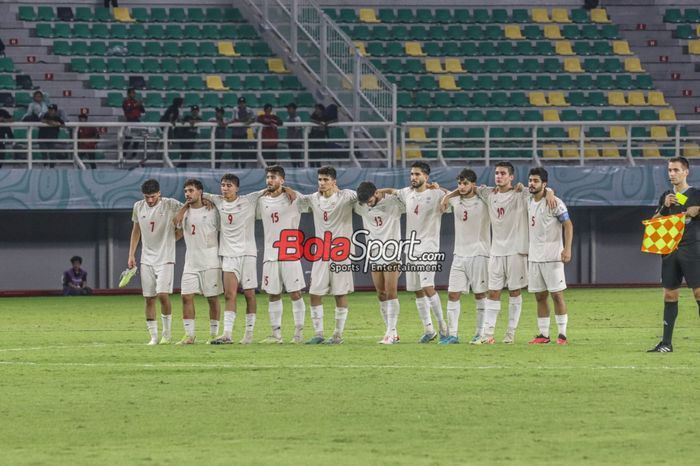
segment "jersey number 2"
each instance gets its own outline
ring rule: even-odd
[[[193,223],[191,226],[191,235],[195,235],[196,233],[196,227]]]

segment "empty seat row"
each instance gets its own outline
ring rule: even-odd
[[[700,23],[700,9],[696,8],[687,8],[682,12],[677,8],[670,8],[665,11],[664,16],[664,22],[671,23]]]
[[[626,41],[619,41],[621,45],[615,51],[615,40],[612,46],[609,41],[577,41],[571,42],[563,40],[554,43],[547,41],[525,41],[517,42],[505,41],[483,42],[459,42],[451,41],[439,43],[435,42],[424,43],[421,47],[426,55],[433,56],[526,56],[539,55],[543,56],[560,55],[579,55],[583,56],[598,55],[630,55],[629,46]],[[364,55],[373,56],[382,56],[387,54],[383,42],[357,43]],[[623,44],[627,44],[626,50]]]
[[[640,68],[633,67],[632,65],[641,65],[637,59],[628,59],[624,61],[614,58],[600,60],[587,58],[580,62],[577,58],[566,58],[562,61],[558,58],[546,58],[542,60],[534,59],[499,59],[493,58],[484,60],[474,59],[454,59],[445,63],[451,65],[449,70],[442,68],[441,62],[428,59],[424,63],[420,60],[406,60],[401,67],[395,62],[377,63],[378,67],[388,73],[395,74],[417,74],[443,72],[483,74],[511,73],[516,74],[551,73],[555,74],[565,72],[573,73],[585,71],[589,73],[609,73],[642,72]],[[440,71],[434,68],[440,64]],[[428,65],[433,64],[432,68]]]
[[[67,23],[39,23],[36,27],[36,37],[47,38],[113,39],[133,39],[137,40],[150,39],[246,39],[250,40],[260,38],[253,26],[247,24],[239,25],[206,26],[170,24],[166,25],[156,24],[145,26],[141,24],[114,24],[110,26],[100,23],[91,25],[86,23],[71,24]]]
[[[243,22],[244,20],[239,10],[235,8],[186,8],[168,8],[132,8],[130,17],[139,22]],[[35,9],[31,6],[20,6],[18,10],[18,19],[25,21],[58,21],[58,14],[53,6],[39,6]],[[114,21],[112,13],[108,8],[102,8],[76,7],[72,12],[74,21],[89,22],[109,22]]]
[[[171,56],[175,57],[184,56],[219,56],[220,54],[217,44],[213,42],[184,42],[180,43],[174,42],[135,42],[71,41],[53,41],[53,51],[54,55],[77,56],[96,56],[119,55],[160,57],[158,56]],[[244,42],[237,42],[235,46],[237,53],[245,56],[272,56],[272,51],[267,43],[263,42],[248,43]]]

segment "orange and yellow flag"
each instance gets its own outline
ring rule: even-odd
[[[683,236],[685,225],[685,213],[678,214],[654,218],[642,221],[645,226],[644,236],[641,251],[644,252],[658,254],[668,254],[676,250]]]

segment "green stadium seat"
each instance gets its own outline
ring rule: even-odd
[[[125,72],[128,73],[138,74],[144,72],[141,61],[135,58],[130,58],[125,60]]]
[[[167,79],[166,88],[168,90],[182,90],[186,89],[185,81],[182,76],[172,75]]]
[[[607,106],[607,99],[604,93],[596,91],[594,92],[589,92],[587,97],[588,105],[593,106]]]
[[[183,27],[177,24],[166,24],[164,28],[164,39],[181,39],[184,35]]]
[[[90,88],[100,90],[108,88],[107,80],[105,76],[99,75],[91,75],[88,79],[88,83]]]
[[[492,23],[491,16],[489,10],[481,8],[475,8],[472,13],[472,18],[473,22],[478,23]]]
[[[512,10],[511,17],[510,21],[514,23],[530,23],[530,12],[526,9],[516,9],[518,8]]]
[[[524,92],[512,92],[510,95],[510,105],[516,107],[527,107],[530,105],[527,96]]]
[[[418,85],[417,78],[412,75],[409,75],[401,77],[397,86],[401,89],[408,90],[418,90]]]
[[[90,52],[87,42],[81,41],[74,41],[70,43],[70,50],[69,54],[82,56],[87,55],[98,55]],[[54,45],[54,54],[59,55],[63,55],[65,54],[62,49],[59,51],[56,50],[57,45],[61,42],[55,40]],[[99,55],[104,55],[103,53]]]
[[[257,32],[253,26],[249,24],[245,24],[237,27],[236,33],[238,39],[247,39],[251,40],[254,39],[258,39],[258,35]]]
[[[119,58],[109,58],[106,62],[107,67],[106,71],[109,73],[119,73],[123,71],[124,67],[124,63],[123,59]]]
[[[0,89],[7,90],[12,90],[16,88],[16,84],[15,79],[12,75],[0,75]]]
[[[582,41],[575,41],[572,48],[576,55],[593,55],[593,50],[591,46],[588,42]]]
[[[611,73],[624,73],[623,63],[619,59],[615,58],[608,58],[603,60],[602,64],[602,68],[604,72]]]
[[[122,24],[113,24],[110,29],[110,37],[114,39],[127,39],[129,35],[126,26]]]
[[[106,39],[110,38],[110,30],[106,24],[94,24],[91,28],[90,33],[92,38],[102,39]]]
[[[220,106],[221,99],[219,93],[204,93],[202,99],[202,106],[212,108]]]
[[[503,90],[511,90],[516,88],[515,78],[505,75],[501,75],[496,78],[496,88]],[[517,59],[512,59],[517,63]]]
[[[223,18],[221,10],[217,8],[207,8],[205,11],[205,21],[208,22],[222,22]]]
[[[488,107],[490,104],[490,99],[487,93],[483,92],[474,92],[471,97],[472,105],[478,107]]]
[[[266,42],[255,42],[252,47],[253,54],[259,56],[269,57],[273,55],[273,53],[269,46]]]
[[[146,56],[153,57],[157,57],[163,55],[162,45],[158,42],[152,41],[147,41],[145,44],[144,53]]]
[[[217,47],[214,43],[210,42],[201,42],[199,48],[199,56],[203,56],[212,57],[219,55]]]
[[[700,9],[696,8],[689,8],[685,10],[685,12],[684,17],[686,22],[693,23],[700,23]]]
[[[409,29],[408,34],[409,38],[413,40],[422,41],[429,40],[427,39],[432,38],[432,35],[425,26],[413,26]],[[438,34],[437,40],[442,40],[442,37]],[[436,28],[436,30],[440,30],[443,28]]]
[[[505,37],[502,29],[500,26],[491,25],[487,25],[484,29],[483,40],[494,40],[492,41],[501,40]]]
[[[144,46],[143,48],[143,43],[138,41],[134,41],[132,42],[128,42],[127,45],[127,51],[129,56],[136,57],[145,55]]]
[[[156,8],[151,8],[150,13],[149,22],[168,22],[168,16],[167,12],[165,8],[158,7]]]
[[[457,84],[462,90],[467,91],[476,89],[476,79],[474,76],[466,75],[459,75],[456,80]]]
[[[185,94],[184,95],[183,102],[183,106],[186,107],[194,106],[195,105],[199,106],[200,104],[200,99],[201,101],[199,94],[195,93],[187,93]]]
[[[561,121],[578,121],[579,119],[578,113],[576,110],[570,109],[564,109],[559,112]]]
[[[223,11],[223,22],[243,22],[244,20],[243,16],[237,8],[225,8]]]
[[[55,37],[54,30],[51,24],[47,23],[40,23],[36,25],[36,36],[40,38],[51,38]]]
[[[73,25],[72,32],[72,38],[87,39],[92,38],[92,35],[89,24],[78,23]]]
[[[580,119],[583,121],[594,121],[599,120],[598,112],[596,110],[592,110],[588,109],[590,110],[582,110],[580,114]]]
[[[547,73],[558,73],[562,72],[562,65],[558,58],[545,58],[542,63],[542,70]]]
[[[397,95],[397,106],[400,107],[412,107],[413,105],[413,97],[411,93],[409,92],[398,92]]]
[[[519,41],[516,45],[515,51],[517,55],[524,55],[526,56],[538,54],[533,46],[533,42],[529,41]],[[553,55],[553,48],[550,43],[549,45],[551,52],[546,55]],[[539,42],[534,43],[539,45]]]
[[[684,39],[693,39],[697,37],[696,32],[692,26],[686,24],[682,24],[677,27],[673,33],[673,38]]]
[[[81,22],[92,22],[94,19],[92,10],[88,7],[83,7],[79,6],[74,9],[74,20]]]
[[[18,11],[18,20],[24,21],[33,22],[37,20],[37,16],[35,11],[32,6],[19,6]]]
[[[658,115],[656,111],[657,110],[647,109],[643,109],[639,111],[639,120],[644,121],[651,121],[658,120]]]
[[[129,27],[128,32],[128,38],[132,39],[143,40],[147,39],[147,36],[145,26],[141,24],[134,24]]]
[[[197,40],[202,39],[202,30],[198,26],[190,25],[186,25],[184,28],[184,33],[183,38],[193,40]],[[214,29],[213,27],[209,29]],[[217,35],[218,37],[218,32]]]
[[[69,38],[74,37],[70,25],[67,23],[57,23],[54,27],[54,37],[61,38]]]
[[[94,9],[93,21],[104,22],[111,22],[113,18],[111,12],[109,8],[98,7]]]
[[[145,107],[150,108],[160,108],[165,107],[165,101],[160,93],[149,92],[145,95],[143,103]]]
[[[224,74],[228,74],[233,73],[232,61],[228,59],[218,59],[214,61],[214,68],[216,73]]]
[[[638,119],[638,114],[636,110],[628,109],[624,109],[619,112],[618,117],[619,120],[628,121],[634,121]]]
[[[584,9],[572,9],[570,12],[570,19],[575,23],[586,23],[590,22],[589,16],[588,12]]]
[[[109,77],[108,84],[109,88],[114,89],[125,89],[129,86],[125,77],[121,75],[113,75]]]
[[[202,74],[213,74],[217,73],[217,71],[213,60],[209,59],[199,59],[197,62],[197,71]]]
[[[599,89],[603,89],[608,90],[616,88],[615,83],[613,76],[609,75],[599,75],[595,80],[595,86]]]
[[[608,41],[593,41],[592,53],[595,55],[609,55],[613,54],[613,49],[611,45]]]
[[[165,81],[165,77],[161,75],[156,75],[158,76],[153,76],[149,77],[147,83],[147,88],[155,90],[164,90],[168,88]]]
[[[488,75],[486,76],[481,76],[476,78],[475,85],[476,89],[483,90],[492,90],[496,89],[496,85],[495,80],[493,76]]]
[[[197,67],[194,60],[192,59],[182,59],[180,60],[179,61],[179,71],[183,73],[192,74],[197,73]]]
[[[414,99],[414,105],[418,107],[428,108],[433,106],[433,100],[429,92],[417,92]]]
[[[448,24],[453,22],[452,10],[441,8],[435,9],[434,21],[439,23]]]
[[[651,76],[647,75],[640,75],[635,77],[635,84],[637,89],[651,90],[654,89],[653,82]],[[629,75],[626,76],[631,79]]]
[[[395,10],[390,8],[379,8],[377,14],[378,19],[383,23],[391,23],[398,22],[396,17]],[[343,20],[338,22],[344,22]],[[337,14],[336,17],[337,19]]]
[[[184,8],[170,8],[168,12],[168,21],[173,22],[187,22],[187,16],[185,12]]]
[[[602,63],[597,59],[584,59],[582,65],[583,69],[588,73],[598,73],[602,72],[603,68]]]
[[[88,66],[87,60],[83,58],[72,58],[70,63],[70,67],[71,71],[82,74],[87,73],[89,69]]]
[[[498,55],[497,51],[493,43],[489,41],[479,42],[477,48],[477,55],[482,56],[493,56]]]
[[[491,101],[491,105],[501,107],[507,107],[511,106],[510,100],[508,94],[504,92],[493,92],[490,99]]]
[[[543,90],[551,90],[556,88],[553,78],[549,75],[540,75],[535,78],[535,88]]]
[[[230,92],[227,92],[223,94],[223,95],[221,103],[224,107],[233,107],[237,106],[237,100],[238,96],[234,93]]]
[[[535,88],[534,80],[532,76],[528,75],[520,75],[515,78],[515,86],[517,89],[530,90]]]
[[[89,46],[88,50],[86,52],[82,47],[78,50],[82,53],[79,54],[87,54],[95,56],[103,56],[107,55],[107,43],[100,41],[92,41]],[[72,49],[74,55],[77,49],[74,42]]]
[[[69,42],[65,41],[54,41],[53,44],[53,54],[58,55],[71,55],[71,46]]]
[[[109,107],[114,107],[112,108],[121,107],[123,101],[123,97],[122,93],[116,92],[110,92],[107,94],[106,105]]]
[[[615,121],[620,119],[617,111],[610,109],[603,109],[600,113],[600,119],[604,121]]]
[[[249,90],[263,90],[263,85],[260,76],[247,76],[243,82],[244,84],[244,89]]]
[[[587,39],[596,39],[601,37],[601,32],[596,25],[591,24],[587,24],[580,27],[580,33],[582,38]]]
[[[254,73],[265,74],[268,70],[266,60],[257,58],[253,58],[248,60],[249,68],[249,72]]]
[[[566,24],[561,27],[561,33],[563,38],[570,40],[581,40],[581,34],[578,26]]]
[[[525,38],[531,40],[537,40],[543,38],[543,31],[539,26],[535,25],[529,25],[522,28],[522,33]]]
[[[131,16],[136,22],[143,23],[149,22],[150,18],[147,9],[142,7],[135,7],[131,9]]]
[[[166,35],[164,26],[160,24],[149,24],[146,29],[146,34],[149,39],[165,39]]]
[[[55,21],[56,19],[54,8],[49,6],[38,6],[37,11],[36,20],[41,21]]]
[[[181,52],[180,47],[178,43],[174,42],[164,42],[162,48],[162,55],[165,56],[178,57],[185,54]],[[195,46],[193,55],[196,55],[196,44]]]
[[[557,89],[569,90],[575,88],[573,76],[569,74],[565,75],[560,75],[554,76],[554,88]]]
[[[179,63],[178,65],[178,60],[174,59],[161,59],[160,66],[161,72],[169,74],[177,74],[180,70]]]
[[[587,89],[591,89],[595,88],[594,82],[592,76],[585,74],[574,77],[575,87],[577,89],[585,90]]]
[[[87,62],[89,72],[94,73],[105,73],[107,70],[107,66],[106,61],[102,58],[90,58]]]
[[[249,67],[249,63],[246,59],[239,58],[232,61],[232,71],[235,73],[247,73],[250,71]]]

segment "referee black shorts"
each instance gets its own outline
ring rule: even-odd
[[[680,288],[684,277],[689,288],[700,288],[700,258],[681,250],[677,250],[672,253],[662,257],[662,284],[664,288],[671,289],[675,289]]]

